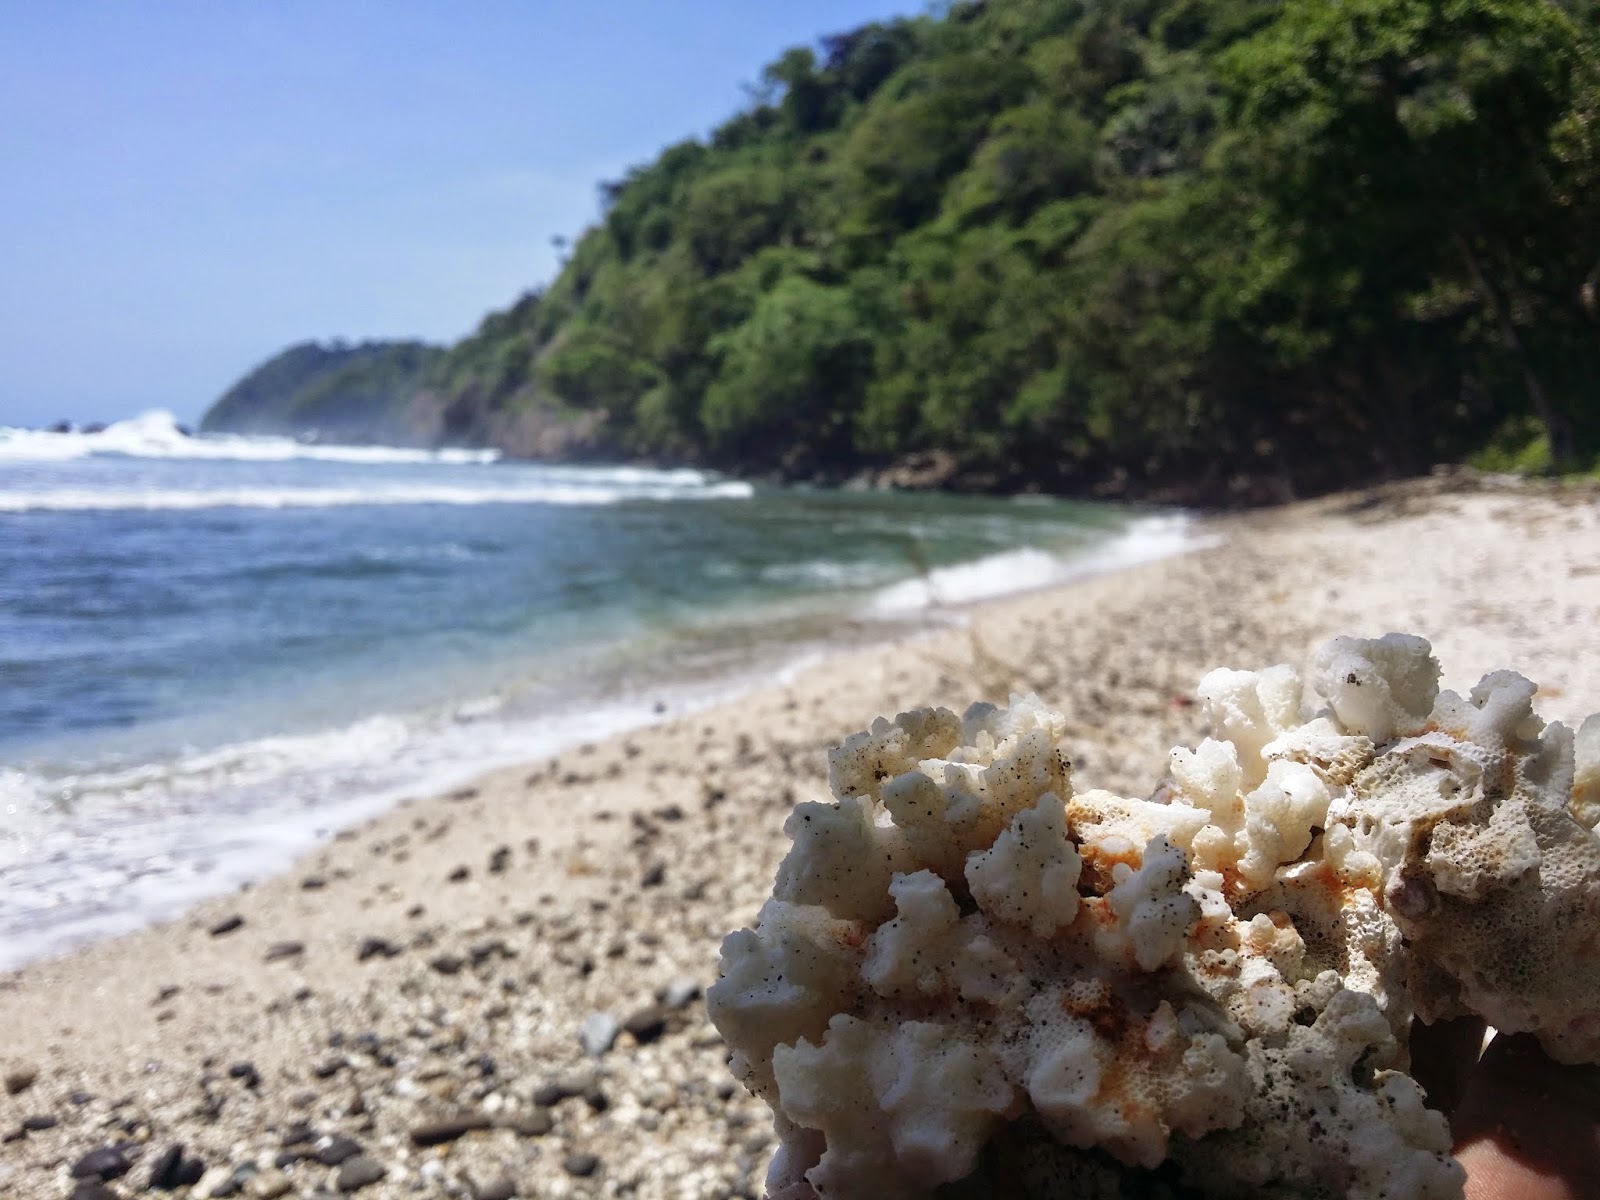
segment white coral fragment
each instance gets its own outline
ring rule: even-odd
[[[1082,862],[1068,838],[1064,802],[1052,792],[1045,792],[1033,807],[1021,811],[988,850],[974,853],[967,861],[965,875],[977,906],[999,920],[1027,927],[1036,937],[1049,938],[1057,929],[1071,924],[1080,903],[1076,887],[1082,868]]]
[[[793,844],[755,929],[730,935],[707,1007],[730,1047],[734,1072],[773,1106],[780,1145],[772,1180],[809,1183],[826,1200],[926,1197],[942,1184],[976,1178],[994,1194],[1059,1195],[1061,1178],[1101,1181],[1170,1162],[1185,1187],[1211,1197],[1460,1197],[1463,1174],[1449,1154],[1449,1129],[1405,1072],[1409,1022],[1475,1012],[1501,1029],[1534,1033],[1563,1060],[1600,1062],[1600,715],[1572,731],[1536,717],[1534,684],[1511,672],[1492,672],[1465,696],[1439,691],[1439,666],[1421,637],[1338,638],[1316,653],[1305,685],[1292,667],[1210,672],[1197,689],[1213,736],[1170,754],[1169,773],[1147,800],[1073,790],[1063,717],[1030,696],[966,711],[914,710],[847,740],[829,759],[836,803],[799,805],[784,827]]]

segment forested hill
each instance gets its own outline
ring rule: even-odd
[[[220,398],[202,418],[201,432],[317,437],[330,441],[355,441],[406,444],[432,441],[438,436],[429,401],[419,399],[431,369],[443,358],[444,349],[414,341],[371,342],[352,345],[338,342],[322,345],[312,342],[297,344],[256,367]]]
[[[824,479],[899,465],[898,477],[963,485],[1223,500],[1267,497],[1413,471],[1493,445],[1572,464],[1594,461],[1600,442],[1600,6],[1573,0],[993,0],[949,5],[942,15],[869,26],[787,52],[766,70],[756,100],[704,139],[683,141],[602,190],[603,211],[547,290],[525,296],[433,363],[407,410],[440,440],[493,442],[515,453],[640,457]]]

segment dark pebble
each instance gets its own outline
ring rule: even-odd
[[[271,962],[300,956],[304,953],[305,947],[301,941],[281,941],[269,946],[264,955],[264,961]]]
[[[362,939],[357,950],[358,961],[366,961],[374,957],[392,958],[402,953],[402,948],[387,939],[374,936],[370,936]]]
[[[456,867],[446,877],[448,882],[456,883],[465,881],[471,876],[470,868],[463,864]]]
[[[242,927],[245,922],[243,917],[238,914],[233,914],[212,925],[209,929],[210,935],[214,937],[221,936],[232,932]]]
[[[102,1180],[114,1179],[126,1173],[131,1168],[128,1160],[122,1150],[116,1147],[105,1146],[96,1149],[84,1155],[72,1166],[70,1174],[75,1180],[98,1176]]]
[[[489,860],[488,871],[496,874],[503,873],[509,865],[512,852],[509,846],[502,845],[493,851]]]
[[[76,1184],[70,1196],[70,1200],[121,1200],[121,1194],[97,1180],[83,1180]]]
[[[228,1177],[215,1185],[209,1194],[212,1200],[225,1200],[242,1192],[248,1184],[258,1173],[254,1164],[247,1164],[236,1168]]]
[[[0,1136],[0,1144],[10,1144],[22,1141],[27,1137],[27,1130],[20,1126],[15,1129],[6,1132]]]
[[[21,1065],[7,1071],[4,1077],[4,1086],[7,1094],[14,1095],[21,1093],[33,1085],[38,1076],[38,1069],[30,1065]]]
[[[599,1157],[591,1153],[576,1153],[567,1156],[563,1161],[563,1169],[570,1175],[581,1178],[591,1176],[599,1169],[600,1163]]]
[[[548,1108],[536,1107],[532,1111],[501,1118],[499,1123],[502,1128],[509,1129],[524,1137],[541,1137],[550,1133],[554,1126],[554,1120]]]
[[[261,1078],[257,1069],[249,1060],[233,1063],[229,1068],[228,1073],[230,1077],[241,1081],[246,1088],[253,1090],[259,1086]]]
[[[659,1039],[666,1029],[669,1013],[667,1009],[660,1005],[651,1005],[636,1011],[625,1019],[622,1026],[639,1044],[648,1044]]]
[[[640,881],[640,887],[649,888],[659,886],[665,882],[666,874],[666,862],[658,860],[650,865],[642,875]]]
[[[570,1096],[582,1093],[582,1088],[573,1089],[566,1083],[562,1081],[554,1081],[538,1087],[531,1096],[535,1104],[543,1108],[552,1107]]]
[[[335,1134],[320,1140],[317,1145],[314,1155],[317,1160],[327,1166],[338,1166],[361,1155],[363,1148],[358,1141],[343,1135]]]
[[[459,955],[445,953],[436,956],[429,960],[429,966],[438,973],[449,976],[457,974],[465,964],[465,960]]]
[[[295,1146],[314,1140],[317,1136],[314,1130],[307,1122],[298,1121],[291,1124],[282,1137],[281,1144],[285,1147]]]
[[[20,1128],[32,1132],[44,1131],[56,1127],[59,1123],[58,1118],[49,1114],[36,1114],[23,1118]]]
[[[322,1079],[329,1079],[348,1065],[347,1060],[340,1056],[333,1056],[313,1064],[311,1071],[315,1078]]]
[[[205,1173],[205,1167],[202,1161],[192,1156],[186,1156],[182,1143],[175,1143],[157,1157],[151,1168],[148,1189],[170,1191],[182,1187],[191,1186],[199,1181]]]
[[[94,1098],[93,1094],[82,1090],[76,1090],[69,1094],[68,1099],[71,1104],[81,1107],[92,1102]]]
[[[387,1174],[387,1168],[379,1162],[367,1156],[359,1154],[346,1160],[341,1164],[336,1177],[336,1186],[340,1192],[353,1192],[383,1179]]]
[[[318,890],[326,887],[326,879],[318,875],[311,875],[302,879],[300,886],[303,890]]]
[[[469,1113],[427,1122],[413,1127],[410,1131],[410,1138],[413,1144],[419,1147],[429,1147],[453,1141],[472,1131],[490,1128],[492,1123],[486,1115],[479,1113]]]

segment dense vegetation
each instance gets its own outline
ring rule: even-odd
[[[627,455],[828,478],[899,463],[905,474],[960,484],[1195,497],[1261,497],[1416,471],[1475,452],[1566,466],[1594,463],[1600,442],[1600,5],[1532,0],[994,0],[950,5],[941,15],[868,26],[785,54],[767,69],[755,101],[703,140],[684,141],[602,190],[603,211],[547,290],[527,295],[434,363],[410,410],[430,413],[438,439],[493,442],[520,453]]]
[[[220,398],[203,417],[200,431],[312,437],[334,442],[351,440],[398,443],[433,440],[435,431],[428,402],[419,400],[432,368],[443,358],[444,349],[414,341],[374,341],[357,344],[308,342],[294,345],[255,368]],[[413,415],[414,404],[423,411]]]

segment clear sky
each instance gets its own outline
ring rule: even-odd
[[[597,217],[597,185],[685,136],[702,135],[745,103],[745,89],[784,48],[925,5],[891,0],[506,0],[273,0],[263,3],[0,0],[0,425],[115,419],[159,406],[191,420],[247,369],[295,340],[413,336],[447,342],[555,273],[554,235],[574,236]]]

